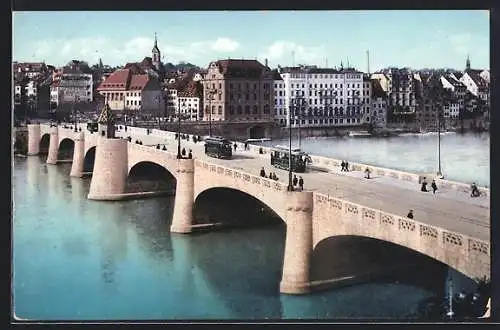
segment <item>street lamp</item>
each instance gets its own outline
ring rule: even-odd
[[[207,91],[209,102],[209,136],[211,136],[211,131],[212,133],[211,126],[211,120],[212,122],[211,116],[212,112],[211,103],[214,93],[215,94],[218,92],[215,90],[210,89]]]
[[[177,153],[177,158],[180,159],[181,157],[181,153],[180,136],[180,129],[181,115],[180,108],[182,107],[178,107],[178,123],[177,136],[178,140]],[[185,101],[183,101],[182,106],[185,113]]]

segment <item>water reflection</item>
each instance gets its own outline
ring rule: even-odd
[[[200,271],[200,275],[210,291],[210,295],[218,297],[230,312],[230,318],[247,319],[281,318],[281,303],[279,299],[279,283],[281,279],[284,243],[284,225],[281,229],[267,230],[251,229],[219,232],[192,236],[191,243],[196,248],[192,248],[192,261]],[[232,243],[228,249],[228,242]],[[269,247],[269,241],[273,243]]]

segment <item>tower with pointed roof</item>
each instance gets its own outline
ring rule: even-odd
[[[98,119],[98,130],[99,134],[103,137],[110,138],[115,138],[115,128],[114,117],[111,110],[109,106],[110,105],[106,103],[103,107],[100,115]]]
[[[470,60],[469,55],[467,55],[466,66],[466,70],[470,70]]]
[[[152,50],[152,62],[156,69],[158,70],[160,69],[161,59],[161,54],[159,49],[157,45],[157,36],[155,32],[155,37],[154,46]]]

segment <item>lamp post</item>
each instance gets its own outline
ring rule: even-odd
[[[177,158],[180,159],[181,157],[181,153],[180,136],[180,129],[181,115],[180,108],[181,108],[179,105],[178,110],[178,123],[177,136],[178,140],[177,151]],[[184,110],[185,108],[185,101],[183,101],[182,106]]]
[[[212,128],[211,122],[212,120],[211,116],[212,112],[211,103],[214,93],[215,94],[218,92],[215,90],[210,89],[207,91],[209,102],[209,136],[211,136]]]
[[[439,107],[438,112],[437,118],[438,120],[438,169],[437,176],[440,178],[442,178],[441,166],[441,162],[440,139],[440,131],[441,121],[440,119],[441,115],[441,111]]]

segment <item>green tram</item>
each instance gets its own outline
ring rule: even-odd
[[[213,136],[205,138],[205,154],[212,157],[219,158],[224,158],[231,159],[232,155],[232,146],[230,141],[222,137]]]
[[[284,170],[289,170],[289,148],[282,146],[277,146],[271,148],[271,165]],[[311,162],[311,159],[309,155],[298,148],[292,148],[291,153],[292,156],[291,161],[292,172],[303,173],[306,171],[306,164]]]

